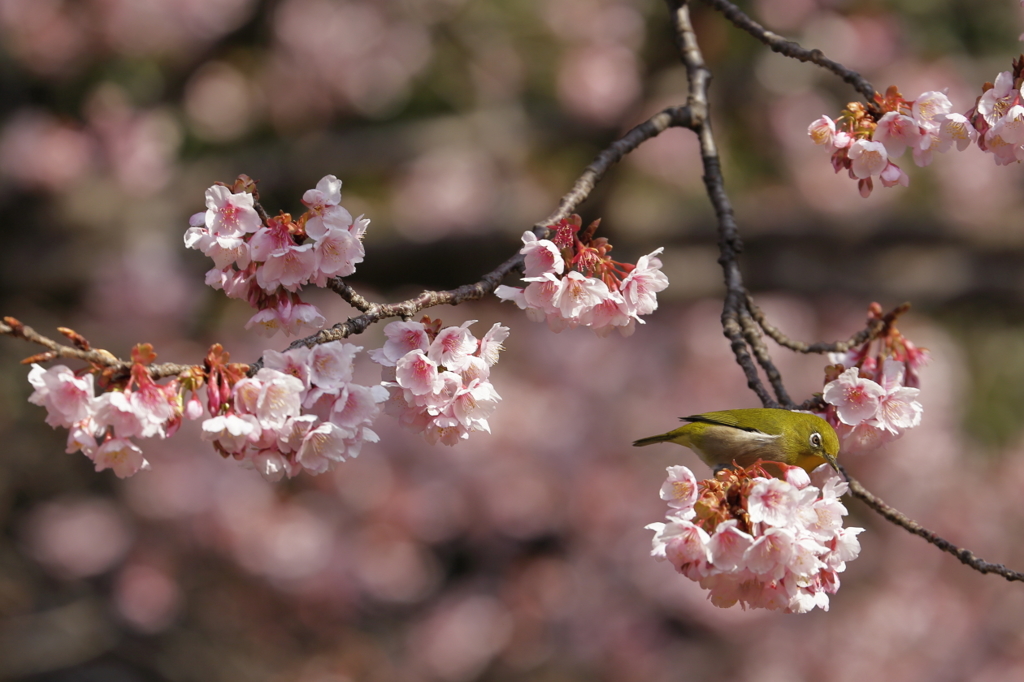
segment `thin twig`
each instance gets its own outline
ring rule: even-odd
[[[360,333],[377,321],[394,317],[408,318],[425,309],[439,305],[455,305],[470,300],[477,300],[492,292],[507,275],[522,268],[523,256],[517,253],[476,282],[445,291],[425,291],[418,296],[398,303],[378,304],[369,302],[338,277],[329,281],[329,287],[362,313],[332,327],[291,343],[289,349],[316,345],[342,339]],[[558,208],[542,221],[534,225],[533,230],[539,237],[547,236],[550,226],[567,217],[585,200],[611,167],[645,141],[654,137],[671,127],[689,127],[693,124],[690,107],[668,107],[633,128],[598,154],[559,202]],[[257,372],[263,365],[263,357],[250,366],[250,374]]]
[[[732,3],[725,0],[707,0],[708,3],[739,28],[749,33],[774,51],[784,56],[796,59],[802,62],[810,62],[832,72],[851,85],[864,97],[869,107],[876,106],[874,99],[876,92],[872,84],[857,72],[847,68],[841,64],[825,57],[821,50],[804,48],[794,41],[788,40],[766,29],[753,20]]]
[[[898,306],[885,315],[883,319],[871,319],[865,328],[859,331],[846,341],[829,343],[821,342],[809,344],[793,340],[768,322],[764,313],[754,302],[752,297],[748,293],[746,305],[751,316],[766,334],[780,345],[793,351],[808,354],[842,353],[882,336],[885,330],[890,327],[897,318],[909,309],[909,303],[905,303]]]
[[[1010,569],[1000,564],[991,563],[978,558],[969,550],[957,546],[926,529],[897,510],[888,505],[865,488],[859,482],[848,475],[840,465],[843,475],[849,483],[851,494],[862,501],[889,521],[922,538],[943,551],[950,553],[964,564],[982,573],[991,573],[999,575],[1010,581],[1024,581],[1024,574]]]
[[[376,321],[393,317],[407,318],[424,309],[443,304],[456,305],[465,301],[479,299],[493,291],[507,274],[522,268],[523,256],[517,253],[476,282],[445,291],[426,291],[414,298],[392,304],[378,304],[368,301],[340,278],[332,278],[327,285],[345,300],[363,313],[291,344],[289,349],[325,343],[360,333]],[[540,236],[546,236],[550,226],[567,217],[585,200],[611,167],[645,141],[672,127],[690,127],[692,119],[689,107],[680,106],[667,108],[636,126],[606,148],[586,167],[569,192],[564,195],[553,213],[532,228]],[[44,346],[52,357],[75,358],[98,365],[128,370],[132,363],[115,357],[105,351],[85,350],[60,344],[19,323],[13,326],[0,322],[0,335],[13,335]],[[192,366],[166,363],[150,366],[150,375],[155,379],[178,375]],[[263,224],[270,218],[257,200],[254,204]],[[250,373],[254,373],[264,365],[262,357],[250,366]]]
[[[583,173],[575,182],[571,190],[562,197],[556,210],[541,222],[535,225],[534,230],[541,236],[546,233],[547,227],[568,216],[584,201],[609,168],[635,149],[643,142],[656,136],[671,127],[681,127],[694,128],[694,115],[689,106],[678,106],[665,109],[632,129],[601,152],[586,168]]]
[[[62,344],[40,334],[30,327],[21,323],[13,318],[8,317],[0,322],[0,335],[8,335],[34,343],[48,349],[46,360],[61,358],[77,359],[95,365],[129,372],[133,363],[116,357],[107,351],[100,349],[86,350]],[[148,365],[150,376],[155,379],[177,376],[193,368],[193,366],[170,363]]]

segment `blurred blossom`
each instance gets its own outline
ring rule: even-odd
[[[816,12],[818,3],[814,0],[756,0],[754,16],[769,29],[777,32],[782,31],[792,31],[800,28],[808,18]]]
[[[356,577],[366,592],[372,597],[380,601],[398,603],[410,603],[422,600],[437,587],[440,577],[440,570],[433,558],[423,546],[402,535],[395,527],[376,525],[367,528],[357,536],[352,546],[353,569]]]
[[[79,59],[81,55],[87,48],[87,14],[80,5],[59,0],[0,0],[0,26],[5,50],[34,72],[50,76],[63,75],[81,65]]]
[[[194,447],[180,449],[180,443],[174,444],[167,440],[166,448],[173,448],[173,456],[161,457],[159,466],[145,476],[134,476],[124,482],[126,500],[131,509],[143,518],[158,520],[166,520],[192,517],[208,511],[213,501],[218,473],[224,471],[230,466],[210,457],[210,453],[200,448],[195,436],[191,436]],[[255,477],[256,473],[239,471],[237,475],[247,477]],[[182,433],[176,437],[181,439],[189,437]],[[153,448],[159,447],[160,443],[154,443]]]
[[[367,512],[386,503],[395,490],[395,476],[392,466],[386,458],[371,456],[350,460],[345,467],[334,468],[330,473],[336,484],[337,496],[344,505],[358,513]]]
[[[490,596],[476,595],[451,600],[438,606],[430,616],[414,628],[410,642],[411,654],[433,678],[456,681],[474,679],[506,645],[512,633],[512,621],[507,609],[497,600]]]
[[[193,309],[197,283],[183,271],[181,258],[176,255],[177,241],[170,229],[161,234],[139,230],[129,238],[117,260],[107,262],[106,267],[95,272],[95,281],[89,294],[91,311],[99,318],[106,318],[112,323],[126,325],[126,333],[133,329],[137,334],[142,324],[148,323],[163,327],[181,324]],[[133,311],[130,320],[124,320],[124,310]]]
[[[470,512],[466,494],[454,481],[446,478],[445,480],[427,480],[403,493],[406,511],[404,522],[418,539],[432,543],[439,543],[452,539],[464,531],[470,522]]]
[[[557,501],[559,497],[543,467],[525,464],[501,463],[486,468],[482,472],[485,476],[481,486],[489,520],[500,532],[511,537],[522,538],[540,535],[560,522]]]
[[[278,7],[273,25],[281,54],[271,61],[268,76],[267,92],[275,93],[269,101],[273,118],[286,124],[295,122],[288,110],[302,107],[306,101],[315,103],[328,93],[337,105],[371,115],[391,107],[404,95],[411,79],[427,65],[432,53],[429,35],[424,27],[411,22],[390,20],[381,4],[364,1],[337,3],[326,0],[286,0]]]
[[[241,564],[251,571],[280,581],[290,581],[312,576],[327,567],[333,552],[333,531],[327,523],[311,511],[297,504],[283,504],[249,520],[249,525],[236,527],[240,532],[236,538],[235,553]]]
[[[170,112],[160,109],[145,111],[135,109],[129,102],[126,94],[117,86],[106,82],[93,93],[86,105],[85,110],[91,126],[96,132],[115,177],[126,190],[148,194],[155,192],[164,187],[169,180],[181,141],[181,130]]]
[[[473,62],[469,66],[477,93],[483,103],[505,102],[519,95],[522,91],[525,74],[525,65],[518,51],[508,41],[491,38],[475,46]]]
[[[419,242],[433,241],[449,234],[482,227],[489,223],[497,200],[499,176],[492,158],[487,153],[467,148],[440,148],[415,159],[398,182],[392,200],[396,227],[407,237]]]
[[[827,48],[829,57],[843,64],[847,67],[864,73],[885,66],[898,56],[898,49],[905,40],[892,16],[887,14],[845,17],[838,14],[821,12],[808,23],[801,44],[810,47]]]
[[[220,37],[243,23],[256,3],[250,0],[3,0],[0,4],[0,27],[6,48],[30,70],[47,75],[62,75],[82,70],[92,61],[89,57],[102,55],[107,48],[133,56],[180,56]]]
[[[615,43],[634,49],[642,45],[645,33],[644,18],[636,7],[622,2],[610,2],[596,3],[591,0],[553,0],[542,4],[542,15],[549,27],[561,40],[605,44]]]
[[[702,189],[699,143],[696,136],[689,130],[671,128],[658,135],[656,139],[643,144],[624,161],[635,166],[647,174],[674,186],[689,190]]]
[[[0,173],[29,188],[43,188],[53,191],[79,179],[90,167],[95,145],[94,140],[79,128],[61,122],[47,112],[32,110],[19,110],[6,124],[0,134]]]
[[[24,537],[28,552],[51,572],[62,577],[81,578],[95,576],[108,570],[118,563],[128,550],[132,542],[132,533],[117,508],[112,502],[98,498],[56,500],[33,508],[26,520]]]
[[[573,116],[595,124],[611,126],[619,121],[628,107],[638,100],[641,94],[639,67],[634,53],[627,48],[613,45],[591,45],[593,46],[572,49],[563,56],[558,72],[557,85],[558,98],[564,108]]]
[[[121,616],[136,629],[147,634],[152,634],[165,630],[175,620],[182,597],[180,589],[172,577],[160,569],[144,564],[139,563],[126,565],[118,574],[114,588],[114,603]]]
[[[236,469],[221,476],[215,497],[217,530],[208,539],[215,546],[221,546],[230,551],[239,563],[252,573],[285,583],[308,578],[327,568],[334,552],[335,532],[329,523],[304,505],[293,501],[276,501],[273,487],[253,472]]]
[[[214,142],[226,142],[239,138],[251,129],[258,116],[256,96],[245,75],[227,62],[208,62],[197,71],[186,85],[184,107],[192,130],[198,137]]]
[[[255,4],[254,0],[93,0],[95,15],[100,30],[107,43],[117,51],[130,55],[181,54],[190,49],[194,49],[219,37],[241,25],[249,16]]]

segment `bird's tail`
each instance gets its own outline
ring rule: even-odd
[[[676,434],[670,432],[667,433],[644,438],[634,441],[633,446],[644,446],[656,443],[671,441],[675,438]]]

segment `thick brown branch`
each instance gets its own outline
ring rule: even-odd
[[[737,261],[742,245],[731,204],[725,191],[720,161],[708,114],[708,87],[711,75],[704,62],[691,22],[687,5],[679,0],[667,0],[672,16],[675,41],[688,76],[689,84],[688,104],[691,114],[689,127],[698,135],[704,169],[704,183],[717,217],[719,240],[720,263],[724,274],[726,293],[722,316],[722,327],[737,360],[747,378],[748,386],[757,394],[763,405],[770,407],[779,407],[763,384],[750,353],[740,317],[747,296]]]
[[[344,300],[355,308],[363,312],[368,312],[374,305],[358,293],[340,277],[335,277],[328,280],[327,285],[331,290],[336,292]]]
[[[804,62],[810,62],[832,72],[851,85],[863,96],[869,106],[875,106],[874,97],[876,92],[871,83],[858,73],[828,58],[818,49],[806,49],[794,41],[788,40],[766,29],[753,20],[732,3],[725,0],[706,0],[712,6],[739,28],[749,33],[777,53]]]
[[[780,406],[789,409],[793,409],[795,405],[785,388],[781,375],[777,368],[772,361],[767,347],[758,327],[747,310],[743,309],[740,313],[740,320],[746,342],[753,352],[754,356],[764,372],[772,386]]]
[[[924,539],[940,549],[951,554],[966,565],[982,573],[993,573],[1001,576],[1010,581],[1024,581],[1024,573],[1014,571],[1000,564],[994,564],[980,559],[968,550],[957,546],[926,529],[885,503],[842,470],[843,475],[849,483],[851,494],[862,501],[889,521]]]

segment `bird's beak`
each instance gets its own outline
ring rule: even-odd
[[[825,459],[836,472],[841,474],[835,456],[827,453],[825,453],[824,456]]]

